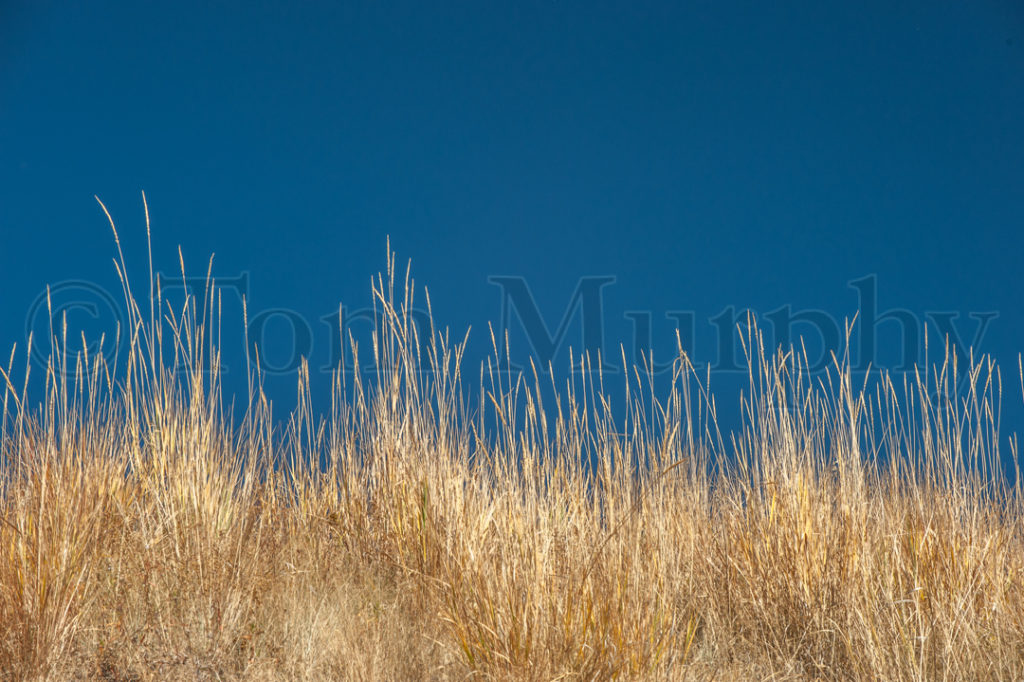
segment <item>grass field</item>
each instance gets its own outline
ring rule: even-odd
[[[992,484],[1001,458],[1017,457],[1015,441],[997,434],[995,410],[1004,386],[989,362],[958,368],[952,358],[900,386],[879,373],[861,390],[841,357],[826,379],[808,377],[800,354],[764,349],[754,327],[744,336],[751,366],[743,433],[719,434],[706,384],[680,352],[672,394],[653,399],[642,367],[612,417],[597,372],[576,372],[556,404],[541,404],[538,378],[484,373],[481,406],[464,402],[461,347],[438,333],[422,341],[408,318],[413,288],[391,260],[372,291],[383,318],[370,353],[381,369],[372,381],[337,384],[327,417],[314,416],[303,371],[297,410],[278,429],[256,375],[249,409],[237,424],[226,414],[218,381],[215,292],[176,308],[147,291],[140,300],[124,278],[131,352],[114,367],[73,348],[82,344],[56,329],[44,400],[26,396],[25,348],[13,354],[5,370],[0,487],[0,679],[196,680],[637,679],[1024,680],[1024,517],[1019,486]],[[1017,396],[1020,367],[1014,367],[1006,395]]]

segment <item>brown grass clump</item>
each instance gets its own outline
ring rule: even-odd
[[[237,426],[221,408],[214,288],[174,309],[153,291],[146,313],[137,305],[121,260],[119,267],[130,311],[129,354],[117,367],[69,348],[65,330],[55,330],[43,402],[34,409],[13,376],[14,353],[5,371],[0,466],[0,678],[132,680],[420,679],[577,680],[633,679],[1024,680],[1024,548],[1020,486],[999,484],[998,373],[990,362],[972,362],[963,385],[954,354],[899,389],[882,372],[867,389],[855,390],[845,358],[822,380],[812,381],[800,354],[766,353],[753,326],[745,338],[751,368],[745,430],[726,439],[715,426],[714,402],[681,351],[671,393],[662,401],[651,397],[649,373],[636,369],[618,418],[586,357],[554,406],[543,405],[536,371],[531,382],[492,366],[480,390],[486,401],[472,411],[462,398],[462,348],[437,331],[422,340],[410,319],[414,291],[408,276],[396,299],[393,257],[386,270],[372,290],[382,316],[371,348],[377,371],[373,381],[346,387],[338,374],[330,415],[316,419],[309,401],[307,372],[300,374],[300,404],[279,434],[256,375],[247,413]]]

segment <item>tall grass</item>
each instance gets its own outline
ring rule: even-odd
[[[755,326],[744,337],[751,365],[742,432],[720,434],[707,385],[680,350],[669,395],[655,397],[651,373],[636,367],[614,414],[599,371],[583,356],[554,404],[544,404],[540,373],[518,376],[502,370],[499,352],[481,379],[482,404],[468,406],[461,373],[464,345],[435,330],[422,340],[410,317],[415,288],[390,255],[371,292],[381,316],[369,351],[377,369],[368,381],[336,375],[330,412],[320,419],[310,402],[308,369],[300,371],[298,406],[279,430],[257,373],[244,417],[236,425],[222,405],[216,286],[176,308],[152,290],[141,309],[121,257],[118,266],[128,307],[127,356],[109,364],[55,329],[42,402],[30,404],[27,364],[17,380],[13,353],[5,371],[0,463],[0,677],[7,679],[640,679],[1019,680],[1024,678],[1024,546],[1020,489],[998,478],[1002,455],[997,426],[1001,376],[987,360],[958,369],[954,354],[899,386],[883,373],[857,388],[845,357],[825,377],[811,377],[801,353],[766,350]]]

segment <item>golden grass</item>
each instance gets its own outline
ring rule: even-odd
[[[448,679],[571,680],[637,679],[1024,680],[1024,548],[1019,487],[991,484],[1000,458],[996,411],[1002,387],[991,363],[972,363],[962,390],[954,356],[901,388],[879,373],[867,389],[855,389],[844,358],[824,380],[811,380],[798,353],[766,353],[755,328],[745,336],[751,367],[745,431],[724,438],[715,427],[713,399],[680,352],[671,395],[655,401],[644,368],[637,368],[616,414],[585,357],[555,405],[542,405],[536,372],[529,382],[493,366],[483,377],[484,403],[471,409],[463,401],[461,346],[433,332],[425,356],[409,315],[414,290],[407,276],[397,295],[391,255],[372,292],[383,317],[371,351],[379,368],[375,381],[344,387],[338,375],[329,416],[315,418],[302,372],[299,405],[279,434],[258,376],[242,423],[232,425],[221,406],[215,288],[175,309],[153,291],[147,311],[140,310],[119,262],[130,312],[129,353],[117,366],[69,349],[65,330],[55,330],[44,401],[34,409],[12,375],[15,354],[6,369],[0,462],[0,678],[9,679],[173,680],[178,679]]]

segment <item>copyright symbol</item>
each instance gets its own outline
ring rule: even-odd
[[[101,354],[106,362],[112,362],[117,352],[114,333],[118,329],[125,333],[125,313],[111,294],[101,286],[86,280],[65,280],[49,287],[49,303],[46,289],[40,292],[30,305],[26,317],[26,340],[30,335],[33,339],[31,353],[33,360],[43,367],[47,366],[49,353],[43,349],[62,342],[66,320],[68,350],[71,355],[83,349],[82,337],[91,359]],[[67,362],[68,374],[74,374],[74,362]],[[101,347],[101,334],[105,336]],[[43,343],[43,339],[49,339],[49,343]]]

